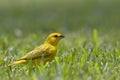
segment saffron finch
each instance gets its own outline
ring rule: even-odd
[[[32,61],[33,65],[40,65],[40,64],[42,61],[43,58],[44,63],[48,62],[54,59],[55,56],[57,51],[57,45],[59,41],[63,38],[65,37],[61,34],[59,33],[52,33],[49,35],[48,36],[43,44],[29,52],[21,58],[9,64],[8,66],[16,65],[17,64],[25,64],[29,62],[30,61]]]

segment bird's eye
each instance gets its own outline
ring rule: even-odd
[[[53,36],[56,38],[59,36],[55,35]]]

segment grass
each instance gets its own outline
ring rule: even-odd
[[[109,3],[105,3],[105,6],[100,3],[95,2],[91,3],[84,2],[83,6],[81,2],[79,6],[78,3],[73,7],[72,8],[70,3],[65,6],[56,5],[50,6],[52,5],[45,5],[39,6],[39,3],[36,4],[30,3],[26,5],[22,4],[23,5],[1,5],[4,6],[0,8],[1,13],[0,18],[1,16],[0,23],[0,56],[1,54],[0,61],[0,80],[120,80],[120,36],[119,38],[120,32],[119,24],[120,18],[119,19],[120,10],[116,7],[119,6],[117,2],[114,4]],[[60,32],[65,35],[65,39],[61,40],[58,46],[58,51],[56,56],[54,60],[48,64],[35,67],[30,66],[30,64],[26,65],[18,65],[11,67],[12,68],[7,67],[8,63],[17,59],[24,55],[25,53],[30,51],[34,48],[40,45],[44,40],[48,34],[52,32],[57,32],[55,31]]]

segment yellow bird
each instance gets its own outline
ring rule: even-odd
[[[29,52],[21,58],[17,60],[12,63],[11,63],[7,66],[11,66],[17,64],[25,64],[31,61],[33,61],[31,62],[35,65],[39,65],[42,61],[45,63],[50,61],[53,60],[56,54],[57,50],[57,45],[59,41],[63,38],[65,37],[61,34],[59,33],[52,33],[49,35],[48,36],[43,44]]]

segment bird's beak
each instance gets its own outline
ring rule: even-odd
[[[59,36],[62,38],[64,38],[64,36],[62,35]]]

